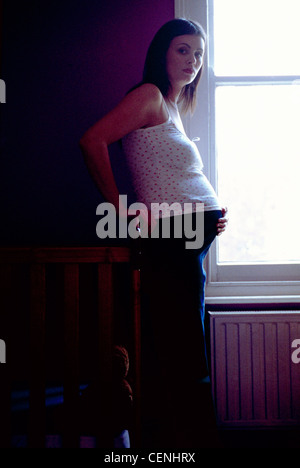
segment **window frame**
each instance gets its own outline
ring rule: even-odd
[[[214,74],[213,14],[213,2],[209,0],[175,0],[175,17],[184,17],[198,20],[207,32],[208,36],[203,72],[198,91],[198,104],[194,114],[183,117],[183,121],[189,138],[200,137],[198,147],[202,157],[206,175],[214,187],[217,188],[217,166],[215,146],[215,91],[217,86],[226,86],[230,85],[241,86],[245,85],[292,84],[295,80],[299,80],[300,76],[218,76]],[[300,303],[300,264],[295,262],[288,263],[226,264],[217,264],[218,239],[212,246],[206,259],[207,280],[206,285],[206,303],[242,303],[246,302],[259,303],[274,301],[281,303]]]

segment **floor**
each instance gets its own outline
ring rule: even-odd
[[[224,448],[300,448],[300,427],[295,428],[275,429],[252,429],[248,430],[244,429],[233,429],[219,430],[220,438]]]
[[[201,444],[201,448],[286,448],[296,448],[300,449],[300,424],[299,426],[287,428],[255,428],[247,429],[243,428],[233,429],[218,429],[218,436],[215,435],[209,439],[207,445]],[[168,447],[173,447],[172,440],[168,445],[166,438],[166,432],[157,440],[155,435],[158,434],[157,427],[147,427],[145,445],[143,443],[143,448],[151,448],[156,450],[161,449],[165,449]]]

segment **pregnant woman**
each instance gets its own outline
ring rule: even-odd
[[[162,26],[153,39],[147,54],[142,82],[127,94],[120,103],[85,133],[80,142],[90,173],[106,200],[116,206],[119,217],[128,217],[127,208],[120,203],[119,194],[110,163],[108,146],[115,141],[122,140],[123,149],[131,174],[137,201],[147,208],[140,210],[140,218],[143,229],[141,278],[142,290],[142,392],[145,439],[144,446],[168,448],[196,448],[217,446],[214,416],[209,384],[205,384],[208,374],[204,329],[204,301],[205,275],[203,261],[215,237],[225,230],[227,223],[227,210],[220,206],[216,193],[204,174],[202,160],[195,144],[186,135],[181,121],[178,104],[182,111],[193,110],[196,100],[196,91],[201,75],[206,37],[204,30],[198,23],[184,19],[175,19]],[[203,241],[191,244],[190,232]],[[177,208],[171,211],[161,209],[162,206]],[[166,222],[168,235],[162,235]]]

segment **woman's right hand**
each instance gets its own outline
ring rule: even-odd
[[[219,236],[225,231],[228,224],[229,219],[228,216],[228,209],[227,207],[223,207],[221,210],[222,212],[222,216],[223,217],[219,218],[217,225],[217,235]]]

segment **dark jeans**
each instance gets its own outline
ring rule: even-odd
[[[170,239],[142,239],[142,266],[141,270],[142,292],[142,362],[144,410],[150,417],[156,413],[161,422],[162,436],[158,446],[164,447],[167,442],[170,447],[200,447],[211,441],[210,436],[204,443],[204,439],[215,427],[210,391],[199,382],[208,375],[204,326],[204,298],[206,274],[203,265],[204,259],[216,235],[216,222],[223,214],[219,211],[204,212],[204,243],[200,249],[186,249],[186,238],[175,238],[172,234]],[[186,216],[192,216],[195,226],[195,214]]]

